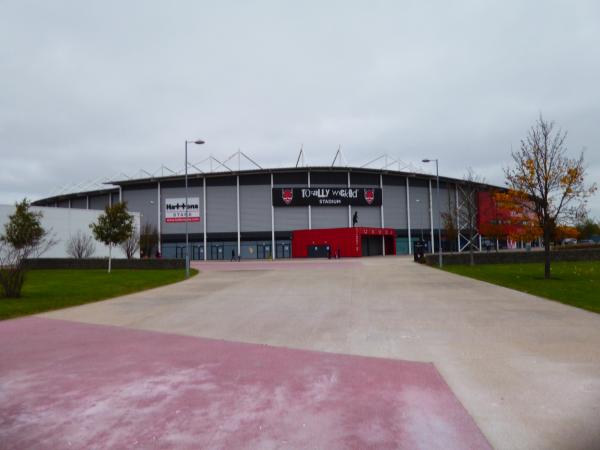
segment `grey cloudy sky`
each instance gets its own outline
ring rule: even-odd
[[[122,171],[155,170],[162,164],[182,168],[183,139],[202,137],[208,144],[193,149],[195,162],[210,154],[223,158],[240,148],[266,166],[293,165],[301,143],[311,164],[330,164],[339,143],[350,165],[360,165],[384,152],[414,164],[424,157],[439,157],[443,175],[462,177],[469,165],[490,182],[503,184],[502,168],[540,112],[569,132],[568,145],[573,155],[585,148],[590,182],[600,180],[600,8],[599,1],[363,1],[268,2],[134,1],[0,1],[0,203],[44,196],[60,185],[85,181]],[[590,201],[593,215],[600,217],[599,195]]]

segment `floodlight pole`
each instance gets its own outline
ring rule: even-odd
[[[189,279],[190,271],[190,264],[189,241],[188,224],[189,220],[188,209],[188,149],[188,143],[194,143],[200,145],[205,143],[201,140],[191,141],[186,140],[185,143],[185,240],[186,244],[185,247],[186,251],[185,260],[185,277]],[[207,220],[204,216],[203,220]]]
[[[422,162],[427,163],[435,161],[436,167],[436,200],[438,211],[439,218],[438,229],[438,255],[439,267],[441,268],[443,265],[441,232],[442,220],[442,215],[440,207],[440,197],[439,176],[438,159],[423,159]]]

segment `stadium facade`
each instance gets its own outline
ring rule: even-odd
[[[246,170],[189,174],[188,179],[188,223],[192,260],[229,259],[233,254],[244,259],[293,258],[292,237],[293,231],[359,227],[395,229],[394,251],[398,254],[411,254],[413,241],[424,240],[431,251],[437,251],[437,230],[442,226],[436,200],[436,176],[391,170],[348,167],[298,167],[288,168]],[[44,198],[33,202],[38,206],[100,210],[106,206],[121,201],[127,202],[130,211],[140,212],[141,225],[148,224],[157,230],[159,238],[158,250],[163,257],[182,258],[185,254],[185,184],[183,175],[174,175],[110,181],[105,188]],[[440,177],[440,208],[442,213],[456,213],[464,202],[464,180]],[[461,250],[467,241],[460,235],[448,240],[443,230],[443,250]],[[382,239],[381,254],[386,247]]]

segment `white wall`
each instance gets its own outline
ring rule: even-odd
[[[30,210],[42,213],[41,223],[44,229],[49,232],[57,243],[40,257],[68,257],[66,250],[66,246],[71,236],[81,231],[86,235],[93,236],[89,224],[96,222],[98,217],[104,211],[94,210],[61,208],[45,207],[40,207],[32,206]],[[4,225],[9,221],[9,215],[13,214],[15,209],[14,205],[0,205],[0,234],[4,232]],[[94,240],[95,246],[95,251],[92,257],[108,257],[108,247],[101,243]],[[139,234],[140,224],[140,214],[136,212],[130,212],[134,217],[134,224]],[[118,258],[124,258],[125,255],[119,247],[113,249],[113,257]],[[139,258],[139,250],[135,256]]]

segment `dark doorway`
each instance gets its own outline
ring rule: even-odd
[[[267,259],[271,258],[271,247],[270,245],[262,244],[258,244],[257,247],[257,259]]]
[[[192,260],[203,260],[204,258],[204,249],[203,245],[201,246],[196,245],[192,246]]]
[[[328,245],[312,245],[308,246],[308,257],[315,258],[328,258],[330,255],[330,246]]]
[[[361,240],[362,252],[362,256],[377,256],[383,254],[383,238],[380,236],[363,236]]]
[[[290,258],[291,256],[290,251],[291,245],[287,243],[284,244],[278,243],[276,247],[276,257],[280,259],[285,258]]]
[[[211,244],[210,249],[210,255],[212,260],[223,260],[224,258],[224,246],[221,244]]]

